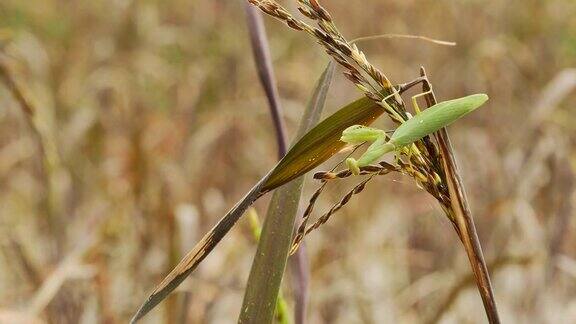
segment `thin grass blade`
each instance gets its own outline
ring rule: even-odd
[[[265,176],[210,230],[180,262],[163,280],[154,290],[132,318],[131,323],[135,323],[144,316],[164,299],[177,287],[183,282],[186,278],[214,248],[233,226],[243,214],[262,194],[262,188],[267,176]]]
[[[282,116],[282,109],[276,84],[271,56],[263,20],[259,11],[247,2],[244,2],[244,4],[253,54],[261,83],[264,89],[273,123],[277,142],[279,159],[285,155],[287,150],[286,132],[284,122]]]

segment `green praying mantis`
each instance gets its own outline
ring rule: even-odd
[[[366,166],[374,162],[382,156],[390,152],[395,152],[399,153],[402,149],[411,145],[416,141],[445,127],[481,106],[488,100],[487,94],[475,94],[464,97],[438,103],[421,112],[416,101],[416,96],[412,98],[413,104],[417,114],[403,123],[395,130],[391,136],[387,135],[386,131],[380,129],[359,125],[353,125],[344,130],[342,134],[341,141],[352,145],[368,142],[373,142],[359,159],[350,158],[346,159],[346,163],[351,172],[357,176],[360,172],[360,167]],[[386,101],[386,100],[394,94],[381,101],[385,108],[392,109]]]

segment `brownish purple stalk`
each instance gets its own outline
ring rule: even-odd
[[[489,323],[494,324],[499,324],[500,322],[489,273],[475,226],[470,207],[451,143],[445,127],[438,132],[437,137],[442,154],[444,168],[452,205],[457,232],[466,250],[479,292],[481,296]],[[428,81],[426,73],[422,66],[420,75],[427,79],[423,84],[423,92],[432,90],[431,84]],[[428,106],[436,105],[436,99],[432,91],[426,97]]]
[[[287,139],[285,125],[282,116],[282,109],[274,74],[272,61],[264,24],[260,12],[253,6],[246,2],[244,4],[253,53],[260,80],[266,94],[271,115],[273,121],[278,150],[278,156],[280,160],[287,152]],[[308,263],[306,257],[305,247],[303,246],[294,258],[291,258],[292,267],[295,280],[294,286],[295,308],[295,316],[296,324],[301,324],[305,322],[305,317],[308,294],[307,290],[309,277]],[[292,231],[291,227],[290,229],[276,229],[281,230]],[[268,233],[263,233],[263,235],[268,235]]]

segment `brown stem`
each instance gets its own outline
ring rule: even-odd
[[[489,274],[478,237],[463,183],[458,168],[453,150],[446,128],[443,128],[438,132],[437,137],[442,155],[443,165],[446,172],[446,179],[449,190],[452,210],[458,233],[467,253],[478,289],[483,301],[484,306],[489,323],[494,324],[499,324],[500,322]],[[425,97],[429,106],[436,104],[436,99],[432,91]],[[428,80],[423,83],[423,91],[428,91],[432,89],[431,85]],[[424,68],[422,67],[420,72],[422,77],[427,78]]]

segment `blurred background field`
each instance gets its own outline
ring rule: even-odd
[[[183,255],[275,162],[277,152],[266,101],[254,67],[241,0],[99,0],[0,0],[0,59],[24,90],[34,114],[26,114],[4,81],[0,85],[0,323],[126,323],[149,292]],[[392,39],[359,43],[372,62],[398,84],[417,78],[419,66],[425,66],[441,101],[481,91],[490,95],[489,104],[449,129],[458,157],[492,277],[501,316],[504,323],[573,323],[576,318],[576,239],[574,197],[576,162],[576,2],[568,0],[462,1],[367,1],[323,0],[344,35],[350,38],[385,33],[415,34],[457,42],[454,48],[416,40]],[[437,203],[405,177],[387,175],[374,182],[326,225],[307,238],[311,273],[309,323],[485,323],[485,317],[464,251]],[[241,222],[177,293],[146,318],[144,323],[235,323],[255,248],[246,219]],[[313,40],[265,17],[287,125],[292,135],[314,83],[329,60]],[[331,88],[324,117],[361,95],[340,73]],[[333,183],[315,209],[324,212],[351,186],[349,182]],[[303,202],[318,185],[307,179]],[[267,199],[255,204],[259,215],[265,215]],[[290,305],[290,278],[284,283]],[[292,1],[282,1],[289,9],[296,9]]]

